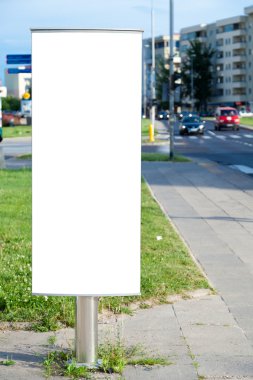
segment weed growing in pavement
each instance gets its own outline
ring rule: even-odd
[[[145,357],[145,354],[140,346],[125,347],[123,343],[118,340],[117,342],[113,342],[107,341],[98,347],[98,358],[101,359],[101,365],[96,369],[91,369],[84,367],[78,365],[72,351],[68,352],[70,353],[56,351],[49,353],[43,364],[45,371],[45,377],[56,376],[66,376],[75,379],[83,378],[89,380],[94,372],[101,372],[110,374],[112,373],[116,373],[121,375],[126,365],[141,365],[146,366],[163,365],[168,365],[173,364],[165,358],[154,357]]]
[[[7,357],[7,359],[2,361],[0,361],[0,365],[7,366],[11,366],[15,364],[16,362],[14,360],[10,359]]]
[[[56,336],[54,335],[50,336],[48,338],[48,344],[51,345],[55,345],[56,341]]]

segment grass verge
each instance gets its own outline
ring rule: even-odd
[[[142,119],[141,125],[142,137],[150,136],[149,135],[149,127],[151,124],[151,120],[149,119]],[[157,133],[156,129],[154,132],[155,136]]]
[[[16,126],[12,127],[3,127],[3,138],[22,137],[28,137],[32,135],[32,127],[30,126]]]
[[[20,170],[14,171],[0,170],[1,195],[0,200],[0,260],[1,264],[0,275],[0,321],[18,321],[33,322],[32,329],[39,331],[55,330],[62,326],[74,326],[74,311],[75,297],[32,296],[31,289],[31,170]],[[100,310],[106,308],[116,312],[132,312],[129,308],[132,302],[139,301],[144,309],[146,300],[151,300],[156,303],[166,302],[169,295],[178,294],[202,288],[209,288],[209,285],[191,258],[185,246],[160,209],[158,205],[152,197],[146,184],[142,181],[142,245],[141,296],[135,297],[105,297],[100,299]]]
[[[32,159],[32,154],[26,154],[18,156],[17,155],[17,159],[28,160]]]
[[[240,123],[241,125],[245,125],[253,128],[253,117],[241,117],[240,119]]]
[[[152,153],[142,152],[141,157],[142,161],[161,161],[180,162],[190,162],[191,160],[185,157],[181,156],[175,155],[172,160],[170,159],[169,154],[159,153]]]

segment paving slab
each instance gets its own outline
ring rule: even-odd
[[[224,376],[232,376],[233,380],[239,374],[244,376],[253,375],[252,361],[253,355],[253,350],[242,329],[238,325],[227,306],[219,295],[208,295],[204,293],[185,300],[179,300],[171,304],[156,306],[150,309],[138,310],[131,316],[120,316],[112,318],[100,318],[99,327],[99,342],[103,343],[120,338],[126,346],[139,345],[143,350],[146,357],[164,357],[172,364],[165,366],[127,366],[122,377],[118,375],[100,374],[94,375],[94,379],[127,379],[142,380],[147,379],[198,380],[201,373],[206,379],[213,378],[220,379]],[[0,366],[0,380],[18,379],[23,380],[44,379],[42,363],[48,352],[56,350],[73,349],[74,345],[74,329],[68,328],[56,332],[38,333],[27,331],[12,331],[4,330],[0,332],[0,361],[10,357],[15,361],[15,365],[8,367]],[[53,336],[55,337],[55,345],[50,344],[48,339]],[[60,377],[52,376],[51,380],[59,380]]]
[[[190,163],[143,163],[142,172],[152,192],[167,216],[172,222],[214,287],[221,296],[224,303],[231,313],[234,319],[234,325],[229,327],[223,339],[219,332],[219,327],[210,326],[202,328],[203,338],[200,331],[196,332],[196,326],[182,327],[191,348],[196,348],[196,355],[201,357],[204,363],[209,363],[214,371],[215,367],[208,362],[210,353],[198,352],[198,348],[204,351],[205,343],[205,334],[212,338],[208,342],[213,352],[216,345],[215,335],[220,352],[216,352],[214,356],[222,357],[222,351],[226,352],[222,367],[225,372],[220,371],[219,376],[253,376],[251,363],[253,362],[252,355],[253,336],[250,321],[253,321],[252,305],[253,279],[253,257],[252,253],[253,241],[253,178],[241,173],[214,163],[204,163],[192,162]],[[239,358],[232,366],[227,341],[235,348],[235,356]],[[208,372],[204,376],[218,376],[218,372]],[[243,358],[240,358],[240,352],[244,352]],[[241,370],[245,362],[245,371]],[[241,331],[244,337],[242,342]]]

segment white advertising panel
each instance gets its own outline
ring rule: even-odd
[[[142,32],[138,31],[32,29],[32,57],[33,135],[32,139],[33,175],[33,256],[32,260],[33,280],[32,288],[33,294],[97,296],[104,295],[128,295],[140,293],[140,204],[141,164],[141,71]]]

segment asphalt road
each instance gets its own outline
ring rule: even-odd
[[[23,155],[32,153],[32,142],[31,137],[20,137],[16,138],[7,138],[2,141],[0,145],[0,167],[10,169],[31,168],[32,164],[32,160],[27,159],[23,160],[21,159],[17,159],[17,157]]]
[[[179,136],[177,123],[174,128],[174,146],[175,154],[184,155],[188,157],[203,160],[210,160],[223,165],[229,166],[242,171],[248,174],[253,174],[253,131],[251,130],[242,128],[238,131],[229,130],[215,131],[212,121],[206,121],[205,134],[202,136],[189,135]],[[143,144],[142,151],[165,152],[169,152],[169,140],[167,145],[166,143],[159,146],[155,145],[152,146]],[[163,131],[160,132],[165,136],[166,130],[166,123],[164,123]]]
[[[3,140],[0,146],[2,149],[4,153],[5,158],[15,157],[16,156],[24,154],[30,154],[32,151],[31,137],[22,137],[18,138],[9,138],[3,139]]]

